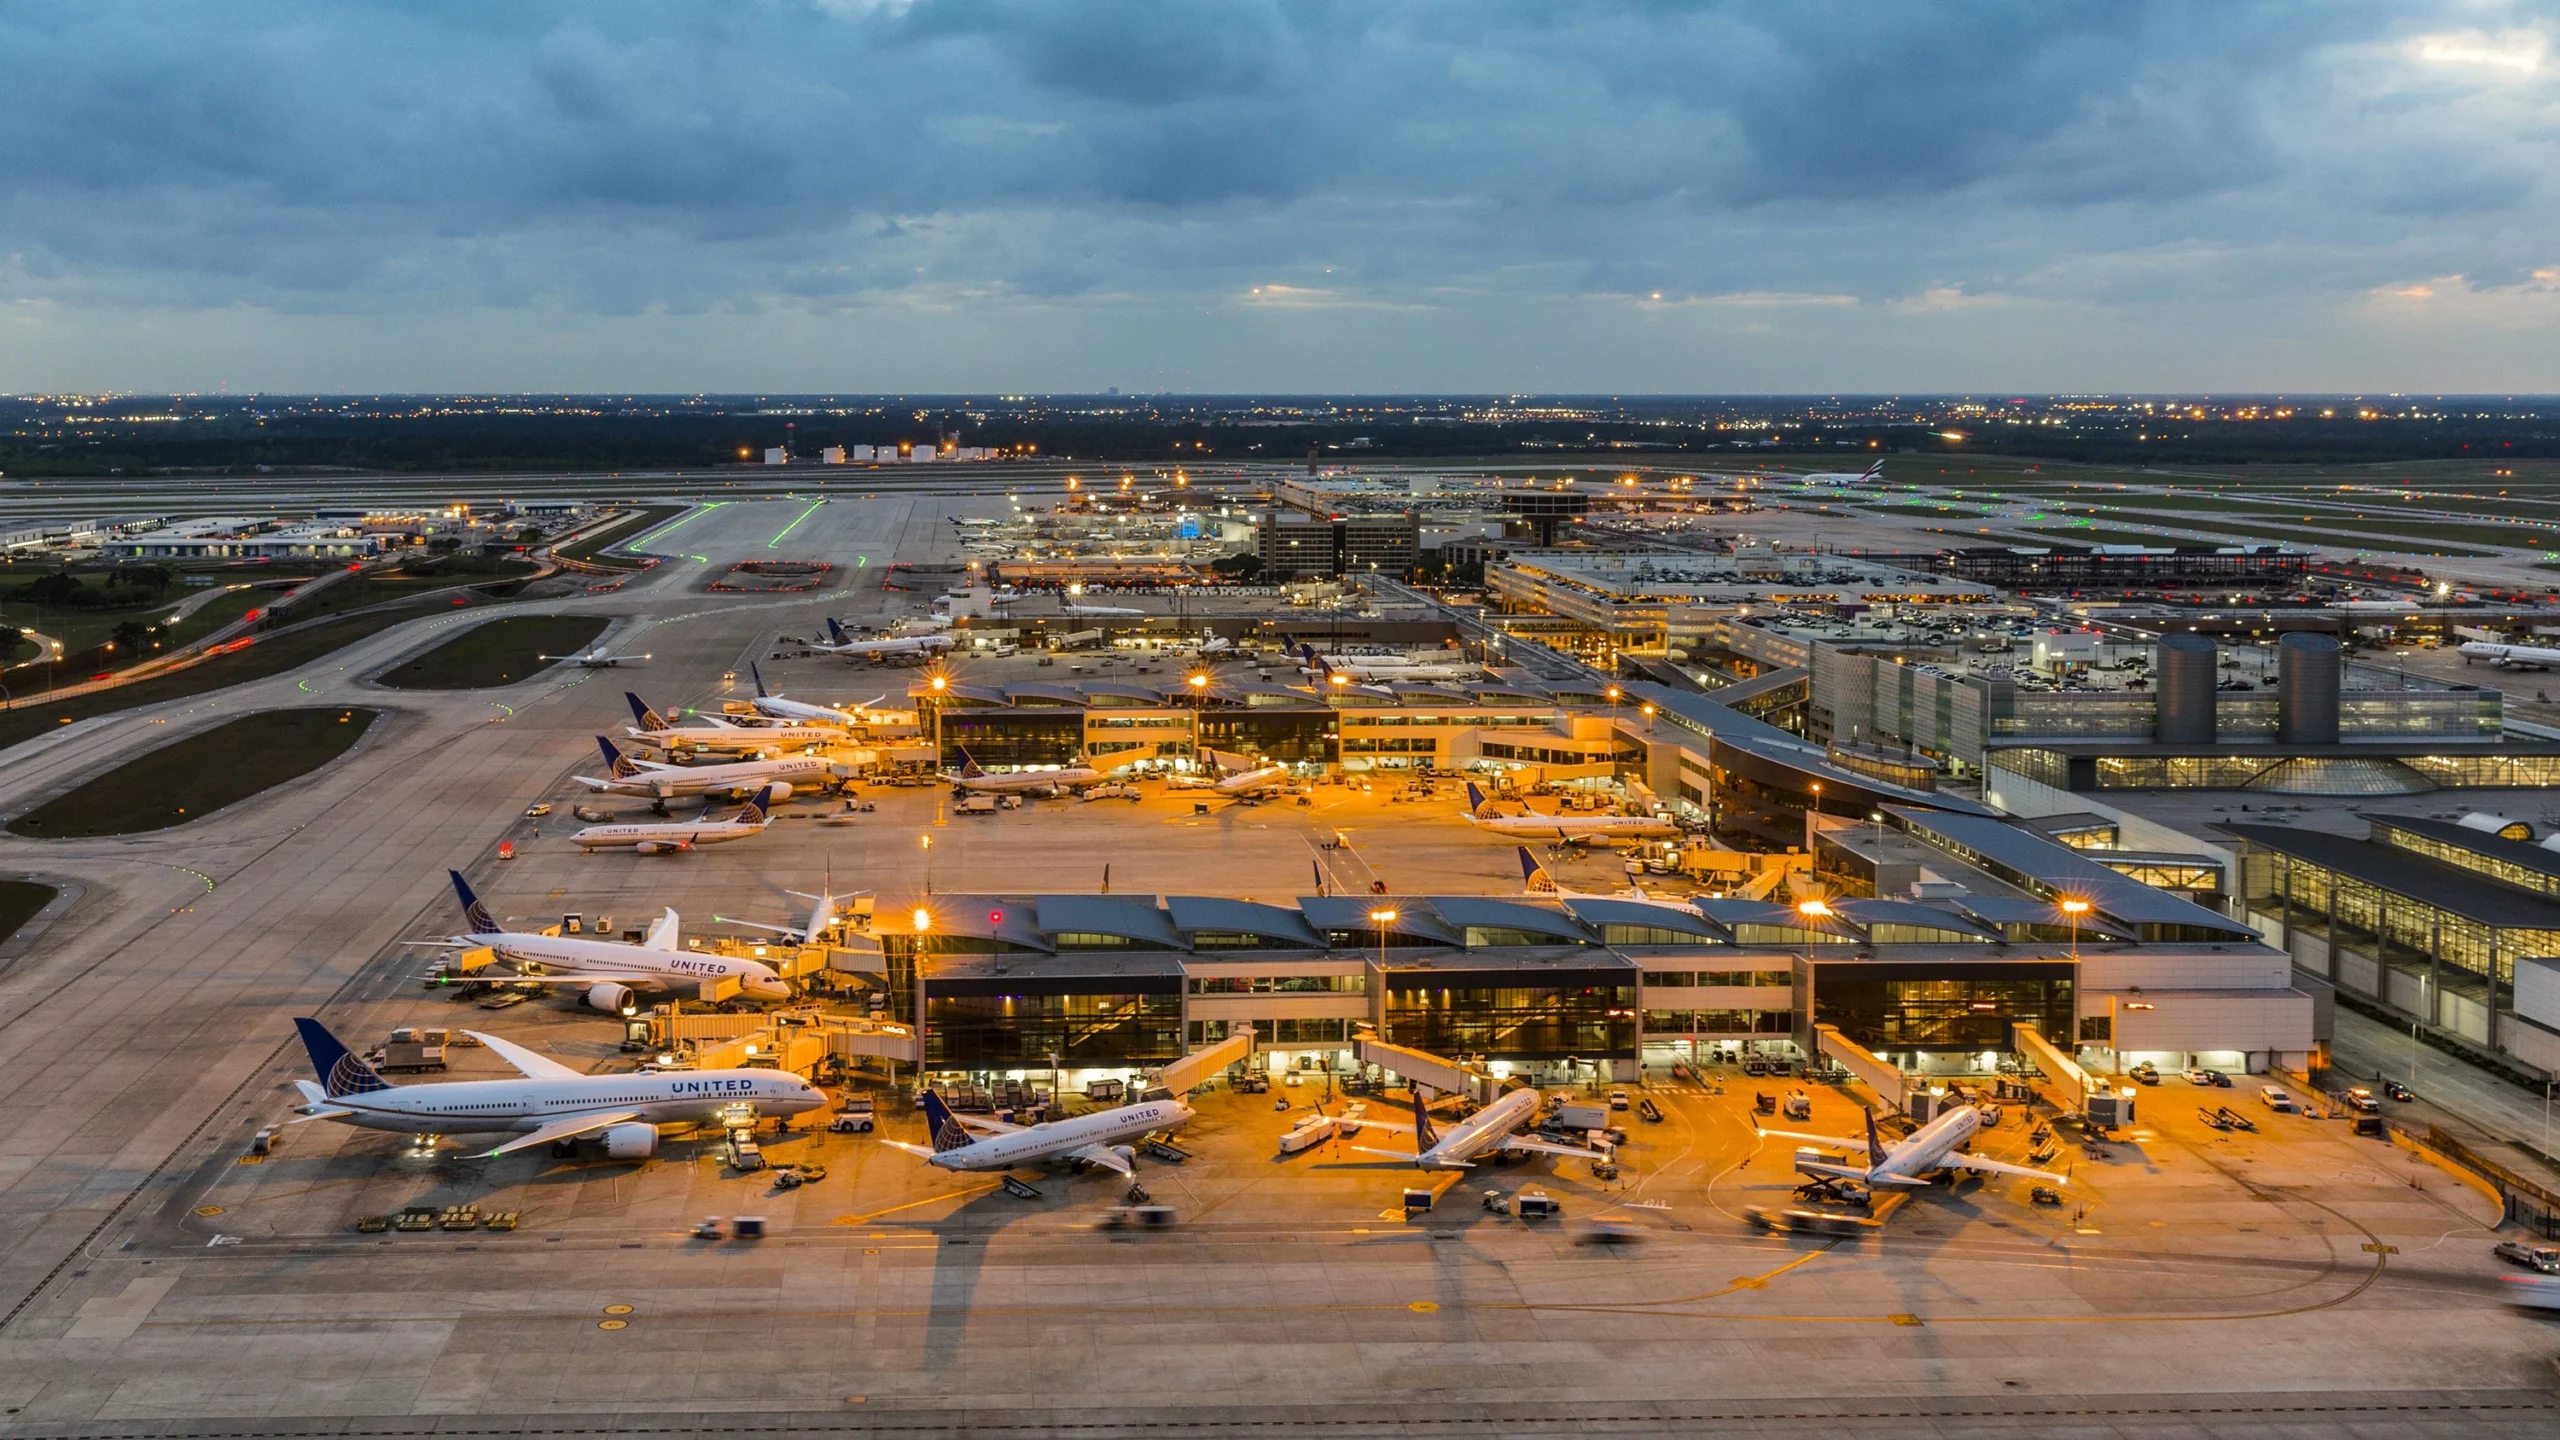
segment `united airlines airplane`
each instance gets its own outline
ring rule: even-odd
[[[497,1036],[465,1031],[519,1071],[518,1079],[424,1083],[393,1087],[314,1018],[295,1021],[319,1081],[298,1081],[301,1121],[329,1120],[355,1127],[421,1136],[507,1134],[513,1137],[476,1156],[490,1158],[557,1141],[595,1135],[613,1159],[640,1159],[655,1154],[661,1125],[715,1123],[740,1114],[789,1116],[825,1107],[826,1096],[797,1075],[770,1069],[586,1075]]]

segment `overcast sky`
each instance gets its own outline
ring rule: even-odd
[[[2560,391],[2560,3],[1979,0],[1701,3],[1523,3],[732,0],[703,4],[9,3],[0,25],[0,390],[1158,390],[1714,392],[2148,389]]]

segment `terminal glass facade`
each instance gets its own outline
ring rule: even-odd
[[[1164,977],[1161,989],[1138,990],[1128,978],[1087,982],[1112,988],[1088,990],[1066,988],[1074,980],[1052,980],[1015,985],[1001,994],[985,980],[938,981],[928,984],[925,1011],[925,1046],[927,1067],[961,1068],[1047,1065],[1054,1054],[1062,1065],[1116,1066],[1168,1062],[1183,1054],[1182,999],[1174,977]]]
[[[1527,1060],[1634,1056],[1637,1048],[1636,975],[1629,971],[1390,973],[1386,978],[1383,1037],[1391,1043],[1442,1055]]]
[[[1872,1050],[1985,1052],[2012,1050],[2011,1025],[2029,1022],[2047,1036],[2070,1037],[2077,1035],[2075,981],[2069,965],[1937,966],[1918,973],[1903,967],[1854,963],[1817,967],[1813,1022],[1838,1026],[1843,1035]]]

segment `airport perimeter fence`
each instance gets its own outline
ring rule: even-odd
[[[2397,1126],[2392,1127],[2406,1138],[2491,1183],[2502,1197],[2506,1218],[2529,1227],[2544,1238],[2560,1238],[2560,1194],[2480,1154],[2431,1122],[2423,1137]]]

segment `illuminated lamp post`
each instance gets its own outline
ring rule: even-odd
[[[1811,797],[1806,811],[1804,849],[1809,862],[1814,853],[1816,827],[1815,818],[1818,813],[1822,788],[1821,782],[1815,780],[1811,785]]]
[[[1382,972],[1385,965],[1387,928],[1398,920],[1399,912],[1392,908],[1371,909],[1369,916],[1377,932],[1379,952],[1379,962]]]

